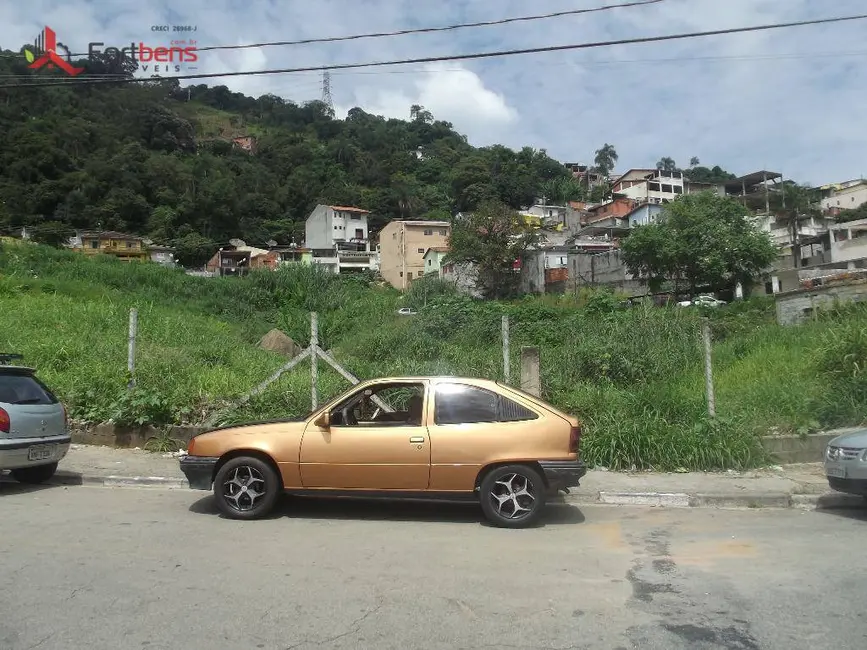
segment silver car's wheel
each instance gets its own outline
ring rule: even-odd
[[[480,486],[480,504],[485,515],[493,523],[499,526],[513,528],[522,528],[533,524],[538,518],[545,504],[546,489],[542,478],[536,470],[528,466],[516,465],[497,468],[486,475]]]
[[[277,497],[283,488],[279,473],[268,463],[258,457],[238,457],[229,460],[219,468],[214,481],[214,494],[218,508],[225,515],[234,519],[252,519],[264,516],[271,510]]]

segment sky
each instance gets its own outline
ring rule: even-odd
[[[764,169],[813,185],[867,176],[867,128],[863,128],[867,98],[867,22],[863,21],[675,41],[466,61],[332,72],[331,91],[338,118],[355,106],[376,114],[408,120],[411,104],[421,104],[438,119],[449,121],[475,145],[532,146],[564,162],[592,163],[596,149],[609,142],[619,153],[617,171],[650,166],[666,155],[685,168],[693,156],[708,166],[718,165],[738,175]],[[207,0],[76,0],[30,0],[0,7],[0,47],[14,50],[32,41],[47,23],[74,52],[86,51],[88,42],[127,45],[132,41],[166,45],[170,37],[151,30],[152,25],[193,25],[198,46],[225,45],[346,35],[455,24],[610,5],[624,0],[546,0],[534,4],[512,0]],[[867,13],[867,0],[664,0],[651,5],[492,27],[354,41],[201,53],[197,72],[239,71],[386,60],[623,39]],[[206,80],[256,97],[269,92],[299,103],[321,98],[321,75],[315,72]]]

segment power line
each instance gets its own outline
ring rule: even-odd
[[[222,45],[198,47],[196,51],[204,51],[248,49],[278,46],[289,46],[391,37],[414,34],[443,32],[469,28],[496,26],[513,23],[543,20],[575,15],[608,11],[615,9],[636,7],[660,3],[665,0],[636,0],[636,1],[590,8],[569,10],[536,15],[513,17],[495,20],[470,23],[462,23],[444,26],[408,29],[385,32],[378,32],[331,37],[320,37],[288,41],[281,41],[231,45]],[[69,56],[87,56],[89,53],[74,53]],[[0,56],[21,56],[17,54],[8,55],[0,54]]]
[[[537,15],[515,17],[470,23],[463,23],[445,26],[409,29],[387,32],[371,33],[332,37],[323,37],[288,41],[268,42],[238,45],[210,46],[198,48],[198,51],[259,48],[275,46],[288,46],[367,39],[391,37],[413,34],[432,33],[470,28],[488,27],[520,22],[526,22],[556,18],[575,15],[600,12],[623,8],[629,8],[659,3],[664,0],[641,0],[637,1],[582,9],[567,10]]]
[[[74,78],[67,81],[58,80],[43,82],[0,85],[0,89],[9,88],[38,87],[66,85],[97,85],[107,83],[119,84],[152,81],[162,81],[296,73],[329,70],[340,70],[465,60],[474,60],[499,57],[597,48],[614,46],[660,42],[783,29],[787,28],[844,22],[867,19],[866,15],[860,15],[810,20],[696,32],[574,44],[451,55],[445,55],[386,61],[322,65],[290,68],[178,75],[165,77],[139,78],[129,78],[114,80],[92,80]]]

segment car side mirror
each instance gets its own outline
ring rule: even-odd
[[[314,422],[315,426],[324,429],[328,429],[330,426],[330,415],[327,411],[318,417]]]

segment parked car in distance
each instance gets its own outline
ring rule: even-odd
[[[677,302],[678,306],[682,307],[697,306],[714,308],[728,304],[724,301],[720,300],[709,294],[702,294],[691,300]]]
[[[826,448],[824,464],[825,471],[830,487],[836,491],[863,496],[867,500],[867,427],[850,432],[832,439]]]
[[[47,387],[37,378],[32,368],[10,365],[23,357],[16,354],[0,354],[0,470],[8,470],[16,480],[26,483],[41,483],[50,479],[55,473],[58,463],[67,453],[71,440],[69,433],[65,408]]]
[[[415,315],[418,313],[417,312],[407,307],[403,307],[405,308],[402,308],[397,311],[398,315],[406,316],[411,315]]]
[[[577,419],[529,394],[495,381],[447,377],[407,377],[370,380],[359,384],[302,419],[232,426],[194,436],[179,463],[192,489],[213,490],[218,509],[229,518],[252,519],[266,516],[280,494],[478,501],[485,516],[497,526],[516,528],[532,525],[540,515],[549,493],[578,486],[587,469],[579,457],[581,426]]]

